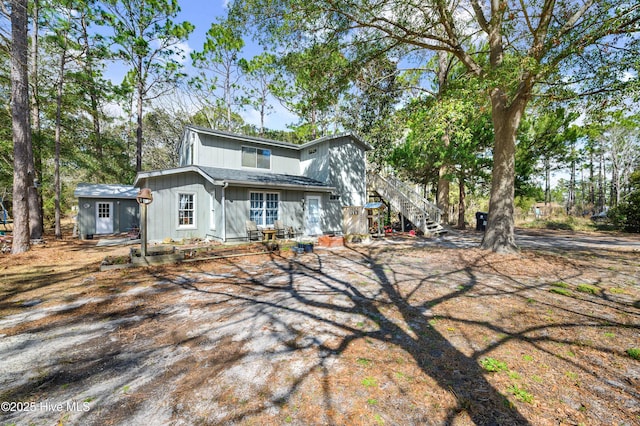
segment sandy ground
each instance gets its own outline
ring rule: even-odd
[[[144,425],[241,424],[400,424],[404,425],[493,424],[575,425],[580,424],[640,424],[640,363],[625,352],[640,345],[640,241],[639,237],[546,232],[519,234],[520,255],[496,255],[475,248],[480,234],[468,232],[437,239],[398,238],[295,256],[285,253],[157,267],[98,272],[98,265],[104,256],[127,253],[128,247],[104,247],[73,241],[52,243],[23,255],[1,257],[0,318],[0,423],[5,424]],[[483,367],[492,361],[505,364],[494,373]]]

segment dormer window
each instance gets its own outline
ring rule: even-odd
[[[250,147],[242,147],[242,166],[245,167],[267,169],[271,168],[270,162],[271,158],[271,150],[267,149],[262,149]]]

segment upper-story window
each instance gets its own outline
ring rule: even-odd
[[[267,169],[271,168],[270,162],[271,158],[271,150],[267,149],[262,149],[250,147],[242,147],[242,166],[247,167]]]

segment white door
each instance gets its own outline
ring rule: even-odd
[[[96,202],[96,234],[108,234],[113,233],[113,202]]]
[[[321,197],[314,195],[307,195],[305,203],[305,235],[319,235],[322,233],[321,224]]]

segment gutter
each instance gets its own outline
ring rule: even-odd
[[[221,196],[222,212],[222,241],[226,243],[226,231],[227,227],[226,218],[226,200],[225,189],[229,186],[228,182],[223,181],[222,184]]]
[[[310,192],[325,192],[330,193],[336,191],[337,187],[323,186],[302,185],[294,184],[269,184],[252,181],[234,180],[218,180],[214,182],[217,185],[223,185],[244,186],[256,188],[264,188],[283,189],[298,190]]]

